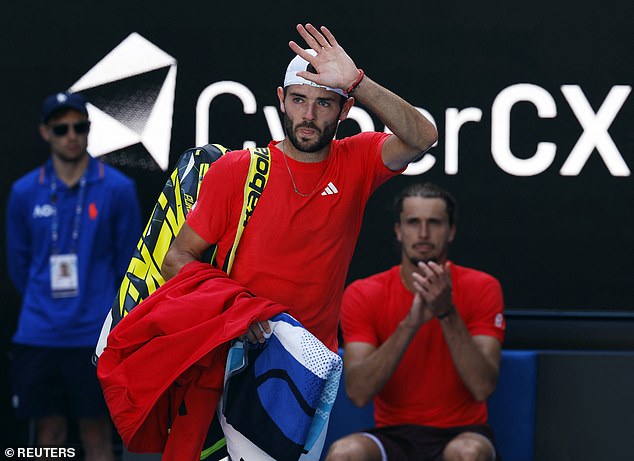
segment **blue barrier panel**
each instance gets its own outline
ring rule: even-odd
[[[503,350],[498,384],[495,391],[488,401],[489,422],[495,431],[499,453],[504,461],[534,461],[535,421],[537,374],[537,353],[533,351],[523,351]]]
[[[336,400],[331,413],[328,430],[322,455],[323,460],[330,445],[336,440],[351,433],[374,427],[374,423],[373,404],[371,403],[362,408],[356,407],[348,397],[345,390],[344,373],[342,373],[340,380],[340,384]],[[343,349],[339,349],[339,354],[343,359]]]

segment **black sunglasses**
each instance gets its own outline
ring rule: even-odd
[[[90,122],[86,120],[78,122],[71,124],[61,124],[53,125],[51,128],[54,135],[59,137],[64,136],[68,133],[70,126],[72,126],[76,134],[84,134],[88,133],[90,126]]]

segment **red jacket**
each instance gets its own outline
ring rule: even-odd
[[[99,358],[97,372],[113,421],[127,448],[134,452],[164,452],[163,460],[198,460],[206,434],[222,390],[228,342],[244,333],[252,322],[267,319],[287,309],[285,306],[254,296],[222,272],[205,263],[192,262],[129,313],[109,334],[107,347]]]

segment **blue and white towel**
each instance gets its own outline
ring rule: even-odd
[[[336,397],[342,368],[342,361],[338,354],[332,352],[290,315],[283,313],[274,317],[269,321],[272,331],[263,345],[253,345],[247,342],[236,341],[229,353],[226,367],[224,392],[218,409],[219,417],[226,438],[229,455],[232,460],[257,461],[315,461],[319,460],[325,439],[330,413]]]

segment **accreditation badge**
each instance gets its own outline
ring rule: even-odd
[[[77,258],[77,254],[55,254],[50,256],[51,293],[53,298],[65,298],[77,296],[79,291]]]

